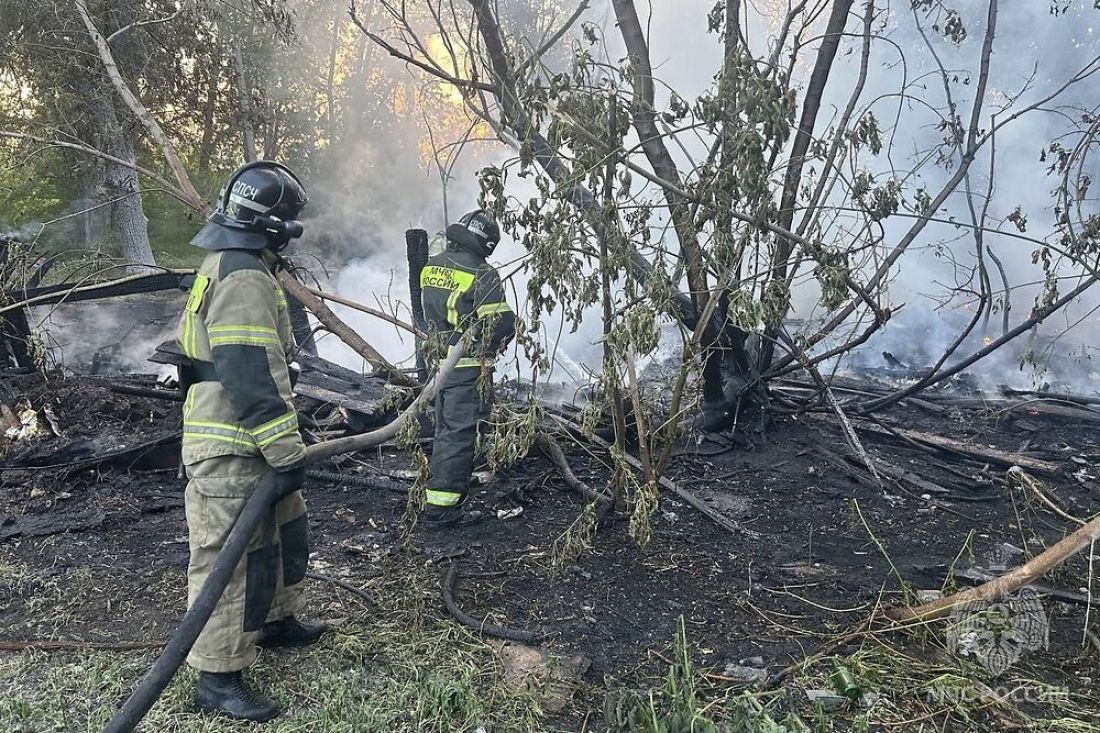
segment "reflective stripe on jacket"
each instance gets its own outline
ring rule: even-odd
[[[489,331],[476,340],[467,355],[458,362],[458,367],[480,367],[483,361],[491,363],[515,336],[515,315],[506,300],[499,275],[496,270],[483,259],[449,242],[447,249],[429,259],[420,276],[423,310],[430,332],[440,335],[442,342],[449,347],[457,344],[462,334],[473,323],[480,320]]]
[[[224,250],[207,255],[197,275],[178,327],[176,339],[182,351],[193,360],[213,363],[219,380],[199,382],[190,387],[184,405],[183,461],[187,464],[222,455],[263,456],[269,465],[278,468],[294,465],[304,459],[304,449],[292,400],[288,360],[295,347],[284,291],[257,253],[241,250]]]

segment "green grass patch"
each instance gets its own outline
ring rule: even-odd
[[[488,730],[495,731],[542,731],[542,715],[536,701],[527,693],[505,685],[498,656],[488,644],[437,614],[438,582],[435,573],[400,560],[376,582],[377,604],[367,605],[325,586],[314,585],[313,606],[343,615],[338,631],[313,648],[288,652],[265,652],[250,672],[255,683],[284,709],[284,714],[264,729],[276,733],[358,733],[366,731],[414,731],[421,733]],[[13,733],[78,733],[99,731],[153,660],[153,654],[100,652],[58,655],[32,651],[0,657],[0,730]],[[191,695],[197,674],[185,666],[148,716],[142,730],[160,733],[223,733],[246,730],[248,726],[191,711]]]

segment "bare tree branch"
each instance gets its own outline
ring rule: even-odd
[[[135,171],[159,184],[171,195],[194,208],[192,202],[188,200],[186,193],[178,186],[170,182],[155,172],[129,161],[121,159],[89,146],[55,139],[51,140],[30,134],[4,130],[0,130],[0,136],[20,140],[26,140],[49,146],[73,150],[98,158]]]
[[[497,90],[494,86],[483,82],[466,79],[447,73],[436,65],[421,60],[401,51],[381,37],[369,30],[358,17],[356,2],[352,0],[349,11],[352,22],[375,44],[385,50],[389,55],[415,67],[460,89],[474,89],[495,94]]]
[[[107,42],[93,22],[83,0],[75,0],[74,4],[99,54],[106,72],[117,92],[160,149],[177,181],[177,186],[197,210],[204,210],[203,200],[193,185],[171,142],[158,123],[132,91],[127,83],[122,77]]]
[[[553,33],[528,57],[521,62],[517,68],[517,74],[522,74],[545,55],[553,46],[557,44],[589,7],[589,0],[581,0],[578,6],[567,20]]]
[[[708,290],[702,255],[689,204],[690,197],[676,192],[684,189],[681,175],[666,146],[663,137],[656,124],[653,74],[648,44],[641,26],[633,0],[612,0],[621,35],[628,51],[634,94],[631,110],[634,126],[639,136],[643,150],[657,176],[670,183],[670,187],[662,187],[684,259],[689,286],[696,310],[701,308],[701,299]]]
[[[190,0],[183,0],[177,7],[174,12],[166,16],[158,18],[140,21],[135,21],[120,28],[106,37],[106,42],[109,44],[122,35],[129,31],[137,28],[169,22],[177,18],[190,4]]]

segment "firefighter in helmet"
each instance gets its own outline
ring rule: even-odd
[[[420,276],[423,311],[430,331],[446,349],[457,344],[467,330],[477,325],[480,330],[435,399],[435,430],[425,508],[420,521],[426,527],[440,527],[466,523],[477,518],[477,513],[463,510],[473,469],[479,424],[489,417],[491,398],[491,381],[478,379],[484,374],[491,375],[493,361],[515,335],[515,316],[505,299],[500,277],[496,269],[486,262],[501,239],[499,227],[486,212],[479,210],[467,214],[446,229],[446,248],[429,259]]]
[[[250,686],[242,672],[256,660],[258,647],[301,646],[316,642],[327,627],[299,622],[308,557],[307,515],[301,489],[305,476],[305,451],[292,398],[289,360],[295,348],[285,295],[268,262],[303,230],[296,218],[308,201],[304,187],[288,167],[263,160],[237,169],[223,189],[218,207],[191,243],[208,251],[194,282],[178,327],[176,343],[186,358],[180,368],[185,397],[183,412],[183,461],[189,481],[184,496],[189,538],[188,596],[193,603],[247,498],[268,471],[275,471],[279,493],[187,659],[200,672],[194,702],[202,710],[253,721],[267,721],[279,714],[277,707]]]

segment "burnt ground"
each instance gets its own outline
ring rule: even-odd
[[[744,686],[742,666],[775,672],[807,656],[870,615],[876,605],[898,603],[901,577],[916,590],[942,588],[950,568],[1004,561],[1006,542],[1033,555],[1074,528],[1018,489],[1003,484],[1004,467],[966,460],[866,432],[861,437],[872,455],[947,489],[934,495],[891,483],[885,493],[865,470],[832,462],[816,448],[843,455],[846,443],[834,415],[819,413],[778,417],[751,445],[687,441],[681,448],[669,476],[738,523],[737,533],[718,527],[685,503],[665,493],[652,522],[652,541],[642,550],[629,538],[625,514],[603,521],[589,550],[565,569],[554,569],[554,545],[584,507],[543,457],[531,456],[479,492],[473,503],[491,515],[487,521],[433,539],[415,531],[410,544],[401,542],[404,495],[347,481],[311,481],[307,492],[315,550],[313,566],[362,587],[408,563],[439,573],[447,555],[463,563],[458,598],[465,610],[500,624],[548,633],[544,647],[563,655],[583,655],[592,662],[579,696],[552,720],[562,730],[599,730],[604,693],[609,686],[647,686],[663,677],[680,616],[708,692]],[[9,443],[0,465],[0,627],[1,642],[26,640],[155,641],[167,638],[181,613],[187,548],[180,481],[171,467],[171,450],[151,449],[142,457],[77,469],[56,465],[59,447],[67,464],[174,432],[179,416],[175,403],[111,393],[105,379],[6,377],[0,385],[0,402],[50,408],[63,435]],[[1071,514],[1088,518],[1100,509],[1100,431],[1098,422],[977,406],[955,409],[948,400],[937,407],[898,406],[879,417],[883,425],[923,431],[1056,463],[1060,473],[1041,477],[1048,492]],[[1065,594],[1043,599],[1051,624],[1048,648],[1029,654],[1014,669],[1019,676],[1085,696],[1096,673],[1097,649],[1082,642],[1086,606]],[[936,635],[893,632],[857,640],[837,653],[887,649],[898,658],[969,676],[982,673],[949,655]],[[401,485],[411,466],[406,453],[387,448],[325,467],[351,475],[388,476],[387,485]],[[597,488],[607,484],[606,453],[567,446],[567,455],[578,476]],[[1071,594],[1088,588],[1087,560],[1079,556],[1044,581]],[[968,726],[946,713],[938,730],[987,730],[999,717],[983,709]],[[810,666],[795,684],[827,686],[828,669]],[[1100,710],[1087,701],[1083,718],[1100,723]],[[32,579],[13,580],[11,568],[31,568]],[[497,509],[523,508],[513,519],[497,519]],[[375,592],[400,592],[400,585],[382,583]],[[862,672],[872,679],[882,667],[867,663]],[[865,680],[885,695],[886,680]]]

